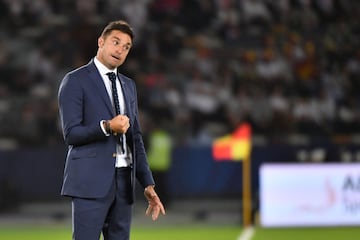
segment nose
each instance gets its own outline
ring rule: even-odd
[[[120,46],[116,48],[116,52],[119,54],[121,54],[125,51],[124,50],[123,46]]]
[[[117,52],[120,53],[126,52],[125,53],[129,51],[130,47],[127,45],[119,45],[117,48]]]

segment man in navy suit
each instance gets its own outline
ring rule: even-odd
[[[149,204],[145,214],[151,215],[153,220],[157,219],[160,213],[165,215],[165,209],[154,189],[155,184],[148,165],[139,122],[136,87],[134,81],[118,72],[118,67],[123,64],[133,43],[133,31],[127,22],[121,20],[108,23],[98,40],[98,50],[95,58],[91,60],[88,64],[66,74],[60,85],[58,95],[59,109],[64,138],[68,149],[64,171],[64,176],[61,194],[72,198],[73,240],[99,240],[102,233],[105,240],[128,240],[130,233],[132,206],[134,200],[136,179],[144,189],[144,194]],[[113,75],[114,85],[113,87],[110,75]],[[115,104],[119,106],[116,110]]]

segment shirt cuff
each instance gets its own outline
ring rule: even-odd
[[[105,135],[106,136],[110,136],[110,134],[106,132],[105,128],[104,127],[104,122],[107,120],[101,120],[100,122],[100,126],[102,130]]]

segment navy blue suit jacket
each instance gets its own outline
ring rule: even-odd
[[[65,142],[68,147],[68,151],[65,164],[63,184],[61,192],[61,195],[88,198],[95,198],[104,197],[108,192],[114,179],[115,169],[115,164],[116,140],[114,136],[105,136],[100,126],[100,120],[111,120],[115,115],[111,102],[102,79],[92,59],[88,64],[73,71],[66,74],[60,85],[58,96],[60,116]],[[131,150],[133,161],[132,172],[133,198],[136,178],[143,187],[155,184],[148,165],[139,122],[136,87],[134,81],[122,74],[118,74],[124,95],[126,107],[126,114],[130,120],[130,127],[126,134],[127,144]]]

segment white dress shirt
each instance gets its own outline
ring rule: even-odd
[[[118,80],[117,71],[117,69],[113,69],[111,70],[109,69],[104,65],[95,57],[94,59],[94,63],[98,70],[101,76],[105,86],[114,109],[115,109],[114,104],[112,93],[111,84],[111,82],[106,74],[110,72],[114,72]],[[120,145],[117,145],[116,160],[115,168],[116,167],[125,167],[130,166],[131,162],[132,162],[128,147],[124,147],[125,151],[126,152],[122,153]],[[116,85],[119,98],[120,110],[121,114],[125,114],[125,103],[121,85],[120,81],[116,81]],[[103,121],[100,122],[100,126],[106,136],[107,134],[103,126]],[[123,142],[126,146],[126,136],[127,135],[123,134]]]

